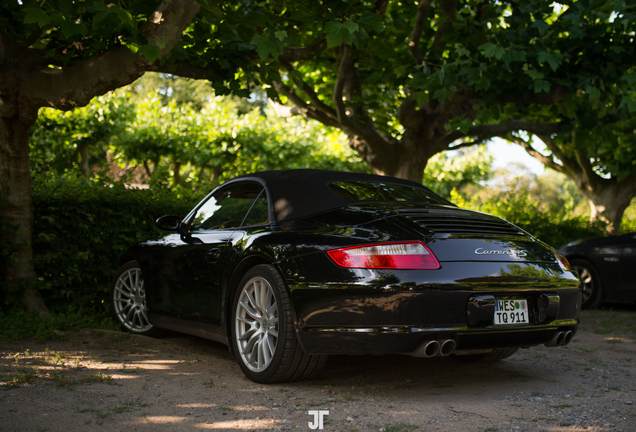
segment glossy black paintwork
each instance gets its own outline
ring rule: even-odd
[[[401,215],[397,204],[375,203],[337,209],[302,219],[258,226],[193,232],[187,230],[187,217],[181,232],[134,246],[126,258],[138,260],[146,281],[147,301],[151,322],[155,325],[227,342],[229,307],[241,276],[253,265],[267,263],[274,265],[283,277],[292,301],[298,338],[307,352],[349,354],[411,352],[423,338],[442,336],[455,338],[459,349],[492,348],[507,346],[528,346],[547,342],[557,329],[577,329],[580,303],[579,281],[573,273],[562,271],[553,254],[542,244],[528,235],[501,236],[436,233]],[[438,259],[441,267],[437,270],[378,270],[341,268],[331,261],[325,251],[336,248],[372,243],[418,240],[425,242]],[[476,323],[467,317],[474,295],[528,299],[533,313],[530,325],[521,327],[495,327],[485,311]],[[545,295],[560,299],[549,320],[539,320],[540,299]],[[493,252],[489,254],[476,254],[479,249]]]
[[[631,271],[636,265],[636,233],[624,234],[626,235],[595,238],[576,241],[568,244],[559,249],[569,260],[576,259],[584,259],[591,263],[597,271],[603,282],[604,297],[619,300],[623,299],[630,300],[636,300],[636,281],[631,275]]]

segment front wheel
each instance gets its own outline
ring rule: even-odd
[[[327,355],[311,355],[304,353],[297,340],[293,322],[291,303],[283,281],[277,270],[272,265],[258,265],[248,271],[241,280],[238,291],[234,299],[231,319],[233,348],[238,360],[239,365],[246,376],[253,381],[260,383],[270,383],[303,380],[310,378],[320,372],[327,359]]]
[[[155,328],[149,321],[147,316],[146,297],[144,281],[142,276],[141,269],[136,261],[130,261],[119,268],[113,280],[110,299],[111,301],[111,309],[115,320],[126,330],[138,334],[148,336],[155,336],[159,334],[159,329]]]

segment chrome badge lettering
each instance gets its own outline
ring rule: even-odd
[[[478,255],[507,255],[520,258],[527,256],[527,252],[519,250],[514,249],[498,250],[486,250],[482,248],[477,248],[474,253]]]

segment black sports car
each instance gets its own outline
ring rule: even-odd
[[[623,235],[579,240],[565,245],[560,250],[571,263],[572,267],[580,275],[582,287],[582,308],[596,308],[607,298],[618,300],[636,300],[636,284],[630,275],[629,269],[636,265],[636,233]]]
[[[401,353],[419,357],[448,356],[467,361],[492,361],[512,356],[518,349],[538,345],[556,346],[568,344],[578,328],[581,297],[578,279],[560,253],[503,219],[459,208],[417,183],[381,176],[314,170],[267,171],[238,177],[215,189],[184,218],[163,215],[156,223],[172,235],[134,245],[125,257],[112,285],[113,314],[127,330],[148,335],[160,329],[170,329],[226,343],[248,378],[258,382],[280,382],[312,377],[322,368],[329,354],[380,354]]]

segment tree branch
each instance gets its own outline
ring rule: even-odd
[[[327,49],[327,43],[325,38],[321,38],[309,45],[304,47],[296,47],[298,48],[288,47],[284,48],[283,52],[279,56],[279,60],[290,63],[296,61],[309,60],[313,58],[322,52]]]
[[[26,49],[30,47],[42,34],[42,30],[39,25],[36,24],[36,28],[26,40],[22,43],[20,48],[22,49]]]
[[[384,15],[386,12],[386,10],[390,0],[376,0],[374,7],[371,12],[380,15]]]
[[[285,94],[288,98],[297,108],[297,112],[300,114],[305,115],[329,126],[340,128],[340,125],[336,118],[315,107],[308,104],[286,85],[282,82],[274,81],[273,83],[274,87],[278,93]]]
[[[448,148],[448,150],[455,150],[476,145],[484,144],[488,139],[489,138],[481,138],[473,141],[465,142],[461,143]]]
[[[211,80],[214,78],[208,69],[188,63],[180,63],[177,65],[172,65],[153,63],[147,70],[151,72],[156,72],[165,73],[181,77],[195,79],[200,79]]]
[[[421,65],[424,61],[424,59],[420,49],[420,40],[423,29],[424,23],[427,19],[430,6],[432,0],[420,0],[417,9],[416,19],[409,44],[409,48],[414,59],[417,65]]]
[[[144,55],[132,53],[126,46],[78,62],[62,69],[45,69],[26,73],[21,93],[37,106],[48,106],[63,110],[68,110],[78,106],[84,106],[94,97],[128,84],[143,75],[150,65]],[[140,27],[140,31],[146,38],[150,44],[159,47],[162,55],[167,54],[178,42],[183,32],[201,8],[195,0],[163,0],[145,23]]]
[[[333,101],[336,106],[337,116],[339,123],[345,125],[348,121],[345,104],[343,98],[343,91],[347,77],[350,72],[352,62],[351,55],[351,45],[342,45],[342,53],[334,87]]]
[[[576,137],[576,133],[574,130],[572,133],[573,137],[572,138],[575,157],[579,167],[586,180],[587,184],[591,186],[595,184],[599,179],[598,175],[594,172],[592,164],[590,162],[589,157],[584,151],[579,148]]]
[[[513,142],[523,147],[529,155],[536,159],[545,165],[555,170],[564,174],[567,174],[565,167],[555,162],[553,158],[544,155],[532,147],[530,143],[518,137],[511,134],[507,134],[504,138],[511,142]]]
[[[497,100],[502,103],[523,104],[529,104],[552,105],[557,103],[565,97],[567,93],[565,89],[561,86],[552,86],[549,92],[534,93],[531,95],[526,95],[518,93],[508,93],[498,96]]]
[[[437,146],[442,150],[447,150],[450,144],[457,140],[466,136],[474,136],[482,139],[486,139],[498,136],[505,136],[512,131],[524,130],[537,135],[549,135],[559,132],[563,125],[559,123],[538,123],[522,120],[511,120],[506,122],[498,124],[482,125],[470,127],[466,133],[456,130],[446,135],[439,141]]]
[[[446,43],[443,38],[445,30],[449,27],[456,14],[457,10],[457,0],[443,0],[442,5],[442,13],[446,19],[438,29],[435,35],[429,57],[439,58],[444,49]]]
[[[574,175],[580,173],[581,169],[580,165],[575,161],[568,157],[554,142],[550,137],[550,134],[535,133],[545,144],[549,151],[558,159],[562,162],[563,166],[567,169]]]
[[[307,84],[303,81],[300,89],[305,93],[311,102],[314,106],[322,111],[327,115],[335,120],[338,116],[337,112],[331,107],[322,102],[312,87]],[[279,63],[290,73],[295,70],[293,66],[289,63],[279,58]]]

